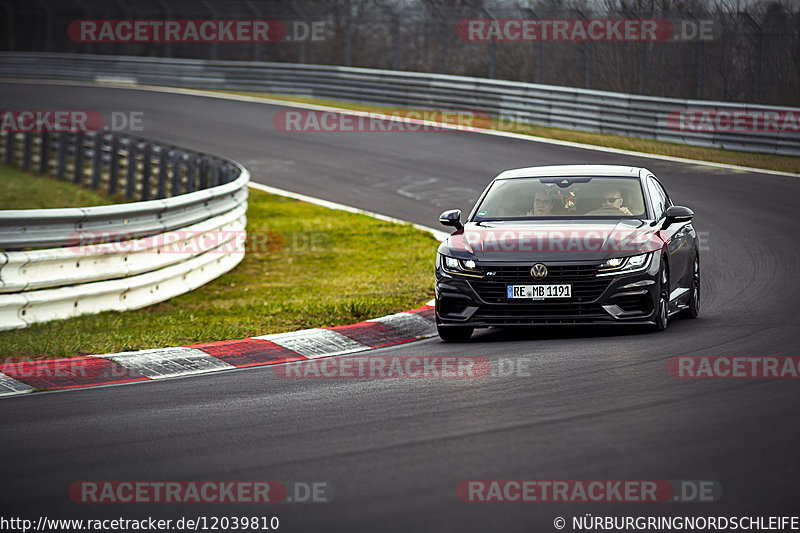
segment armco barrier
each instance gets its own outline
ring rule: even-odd
[[[0,160],[10,164],[117,193],[143,201],[83,208],[12,210],[0,211],[0,330],[19,328],[34,323],[109,310],[122,311],[144,307],[192,290],[225,273],[238,264],[244,256],[248,171],[234,162],[180,148],[100,132],[94,133],[0,133]]]
[[[641,137],[677,143],[751,152],[799,156],[800,152],[800,132],[798,128],[744,128],[723,127],[690,129],[675,127],[672,119],[681,111],[708,112],[712,118],[717,113],[743,112],[763,119],[762,113],[784,115],[788,111],[796,120],[800,110],[757,105],[648,97],[619,93],[457,76],[357,68],[274,63],[93,55],[9,52],[0,54],[0,77],[96,81],[100,80],[180,87],[268,92],[347,100],[362,103],[412,108],[480,111],[501,119],[547,126]]]

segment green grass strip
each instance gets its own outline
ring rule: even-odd
[[[408,226],[380,221],[369,217],[326,208],[250,189],[248,205],[249,250],[243,261],[232,271],[192,292],[140,310],[122,313],[108,312],[33,325],[29,328],[0,332],[0,358],[6,361],[66,357],[191,344],[351,323],[420,306],[433,297],[433,265],[437,241],[427,233]],[[29,196],[22,196],[16,207],[34,202]],[[43,181],[36,191],[48,189]]]
[[[126,200],[121,197],[109,197],[98,191],[94,191],[81,186],[77,186],[66,180],[59,180],[46,176],[31,174],[6,165],[0,165],[0,185],[2,189],[0,196],[0,210],[21,209],[39,209],[84,207],[115,204]]]

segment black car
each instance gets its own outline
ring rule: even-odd
[[[680,313],[693,318],[698,315],[700,294],[700,262],[697,234],[692,225],[693,212],[686,207],[674,206],[659,180],[648,169],[623,166],[567,165],[516,169],[503,172],[490,183],[463,224],[459,209],[443,212],[439,222],[457,230],[439,246],[436,262],[436,322],[440,337],[446,341],[467,341],[475,328],[544,325],[591,324],[641,324],[660,330],[666,329],[670,317]]]

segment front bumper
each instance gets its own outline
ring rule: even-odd
[[[438,325],[456,325],[474,327],[592,324],[654,324],[658,294],[658,276],[660,261],[657,253],[645,271],[597,277],[597,263],[543,262],[555,275],[540,283],[572,283],[572,297],[567,300],[514,300],[506,298],[506,287],[510,284],[537,284],[527,273],[533,263],[503,263],[484,265],[489,269],[495,268],[497,275],[493,277],[473,278],[449,273],[440,268],[436,268],[436,321]]]

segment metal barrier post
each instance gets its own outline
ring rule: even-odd
[[[137,163],[137,159],[138,141],[129,138],[128,143],[127,158],[126,181],[125,197],[130,199],[134,197],[135,193],[135,183]]]
[[[112,136],[110,151],[109,172],[109,185],[108,190],[109,194],[115,194],[118,188],[119,170],[119,152],[120,144],[119,139],[116,135]]]
[[[211,163],[213,165],[211,171],[211,186],[214,187],[220,184],[221,180],[220,171],[220,166],[216,161],[212,160]]]
[[[209,163],[207,158],[204,157],[200,159],[199,180],[200,185],[198,189],[204,189],[209,187],[208,180]]]
[[[94,132],[94,138],[92,160],[92,172],[91,187],[94,191],[99,188],[102,174],[102,150],[103,134],[100,132]]]
[[[48,172],[49,168],[49,132],[43,131],[40,136],[40,152],[39,169],[39,173],[44,174]]]
[[[181,194],[182,169],[183,165],[183,153],[177,150],[173,152],[172,165],[172,180],[170,194],[171,197]]]
[[[142,202],[150,199],[150,187],[151,165],[152,148],[150,143],[146,143],[142,154],[143,158],[142,184],[141,197]]]
[[[60,132],[58,135],[57,162],[56,175],[59,180],[63,180],[65,176],[66,166],[67,140],[67,132]]]
[[[197,158],[193,156],[190,156],[187,163],[187,172],[186,189],[186,193],[193,192],[195,189],[196,172],[197,164]]]
[[[73,183],[80,184],[83,178],[84,141],[84,132],[78,131],[75,137],[74,156]]]
[[[6,137],[6,143],[5,158],[4,162],[8,165],[12,163],[13,159],[14,145],[14,141],[15,133],[12,131],[8,131]]]
[[[30,169],[32,153],[31,155],[31,148],[33,133],[28,132],[24,134],[23,155],[22,170],[27,171]]]
[[[156,198],[161,199],[166,198],[166,189],[168,174],[167,158],[168,154],[168,150],[164,147],[159,147],[159,167]]]

